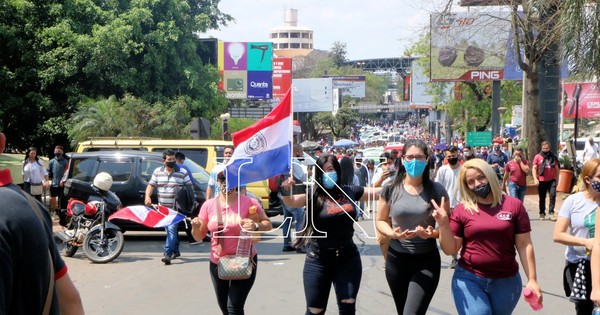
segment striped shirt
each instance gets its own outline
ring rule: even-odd
[[[158,167],[160,168],[155,169],[148,184],[158,189],[158,204],[171,208],[173,207],[175,200],[175,187],[179,186],[188,185],[193,186],[190,177],[185,169],[176,166],[170,174],[165,170],[165,166]]]

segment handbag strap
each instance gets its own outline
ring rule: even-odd
[[[48,315],[50,312],[50,308],[52,301],[52,297],[54,289],[54,272],[55,274],[54,268],[53,261],[50,249],[48,249],[49,261],[49,281],[47,294],[43,311],[42,315]],[[29,195],[25,193],[24,196],[27,200],[36,215],[42,226],[45,226],[45,221],[41,212],[42,211],[37,203],[34,198]]]
[[[222,231],[224,226],[223,222],[222,213],[222,209],[220,201],[220,196],[217,196],[216,199],[216,206],[214,203],[213,206],[217,209],[215,209],[217,212],[217,232]],[[223,238],[221,237],[219,237],[219,245],[221,245],[222,247],[223,242]]]

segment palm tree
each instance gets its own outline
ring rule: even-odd
[[[569,62],[570,72],[583,80],[595,78],[596,82],[600,76],[600,56],[598,53],[600,50],[600,3],[588,0],[570,0],[561,2],[561,10],[562,14],[561,19],[565,52]]]
[[[74,147],[79,141],[85,140],[91,137],[113,137],[120,136],[124,128],[132,125],[131,115],[122,108],[115,96],[112,96],[107,99],[96,101],[92,101],[82,104],[79,110],[72,115],[69,121],[71,127],[68,132],[71,143]]]

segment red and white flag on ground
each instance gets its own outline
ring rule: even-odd
[[[185,219],[184,215],[164,206],[156,205],[156,208],[147,206],[133,206],[125,207],[116,212],[109,217],[109,220],[116,219],[122,219],[132,221],[148,227],[156,228],[165,227],[179,222]]]

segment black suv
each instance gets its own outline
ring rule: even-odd
[[[113,177],[113,183],[111,189],[120,199],[123,206],[144,205],[145,190],[154,170],[163,165],[162,153],[157,153],[137,151],[99,151],[95,152],[75,153],[70,154],[68,171],[66,179],[73,178],[92,183],[94,178],[99,172],[107,172]],[[190,169],[194,180],[194,187],[196,198],[200,205],[204,202],[209,174],[200,166],[187,158],[184,164]],[[148,229],[130,221],[120,220],[113,221],[124,230]],[[157,204],[157,190],[155,189],[152,196],[152,202]],[[191,215],[197,216],[199,208]]]

